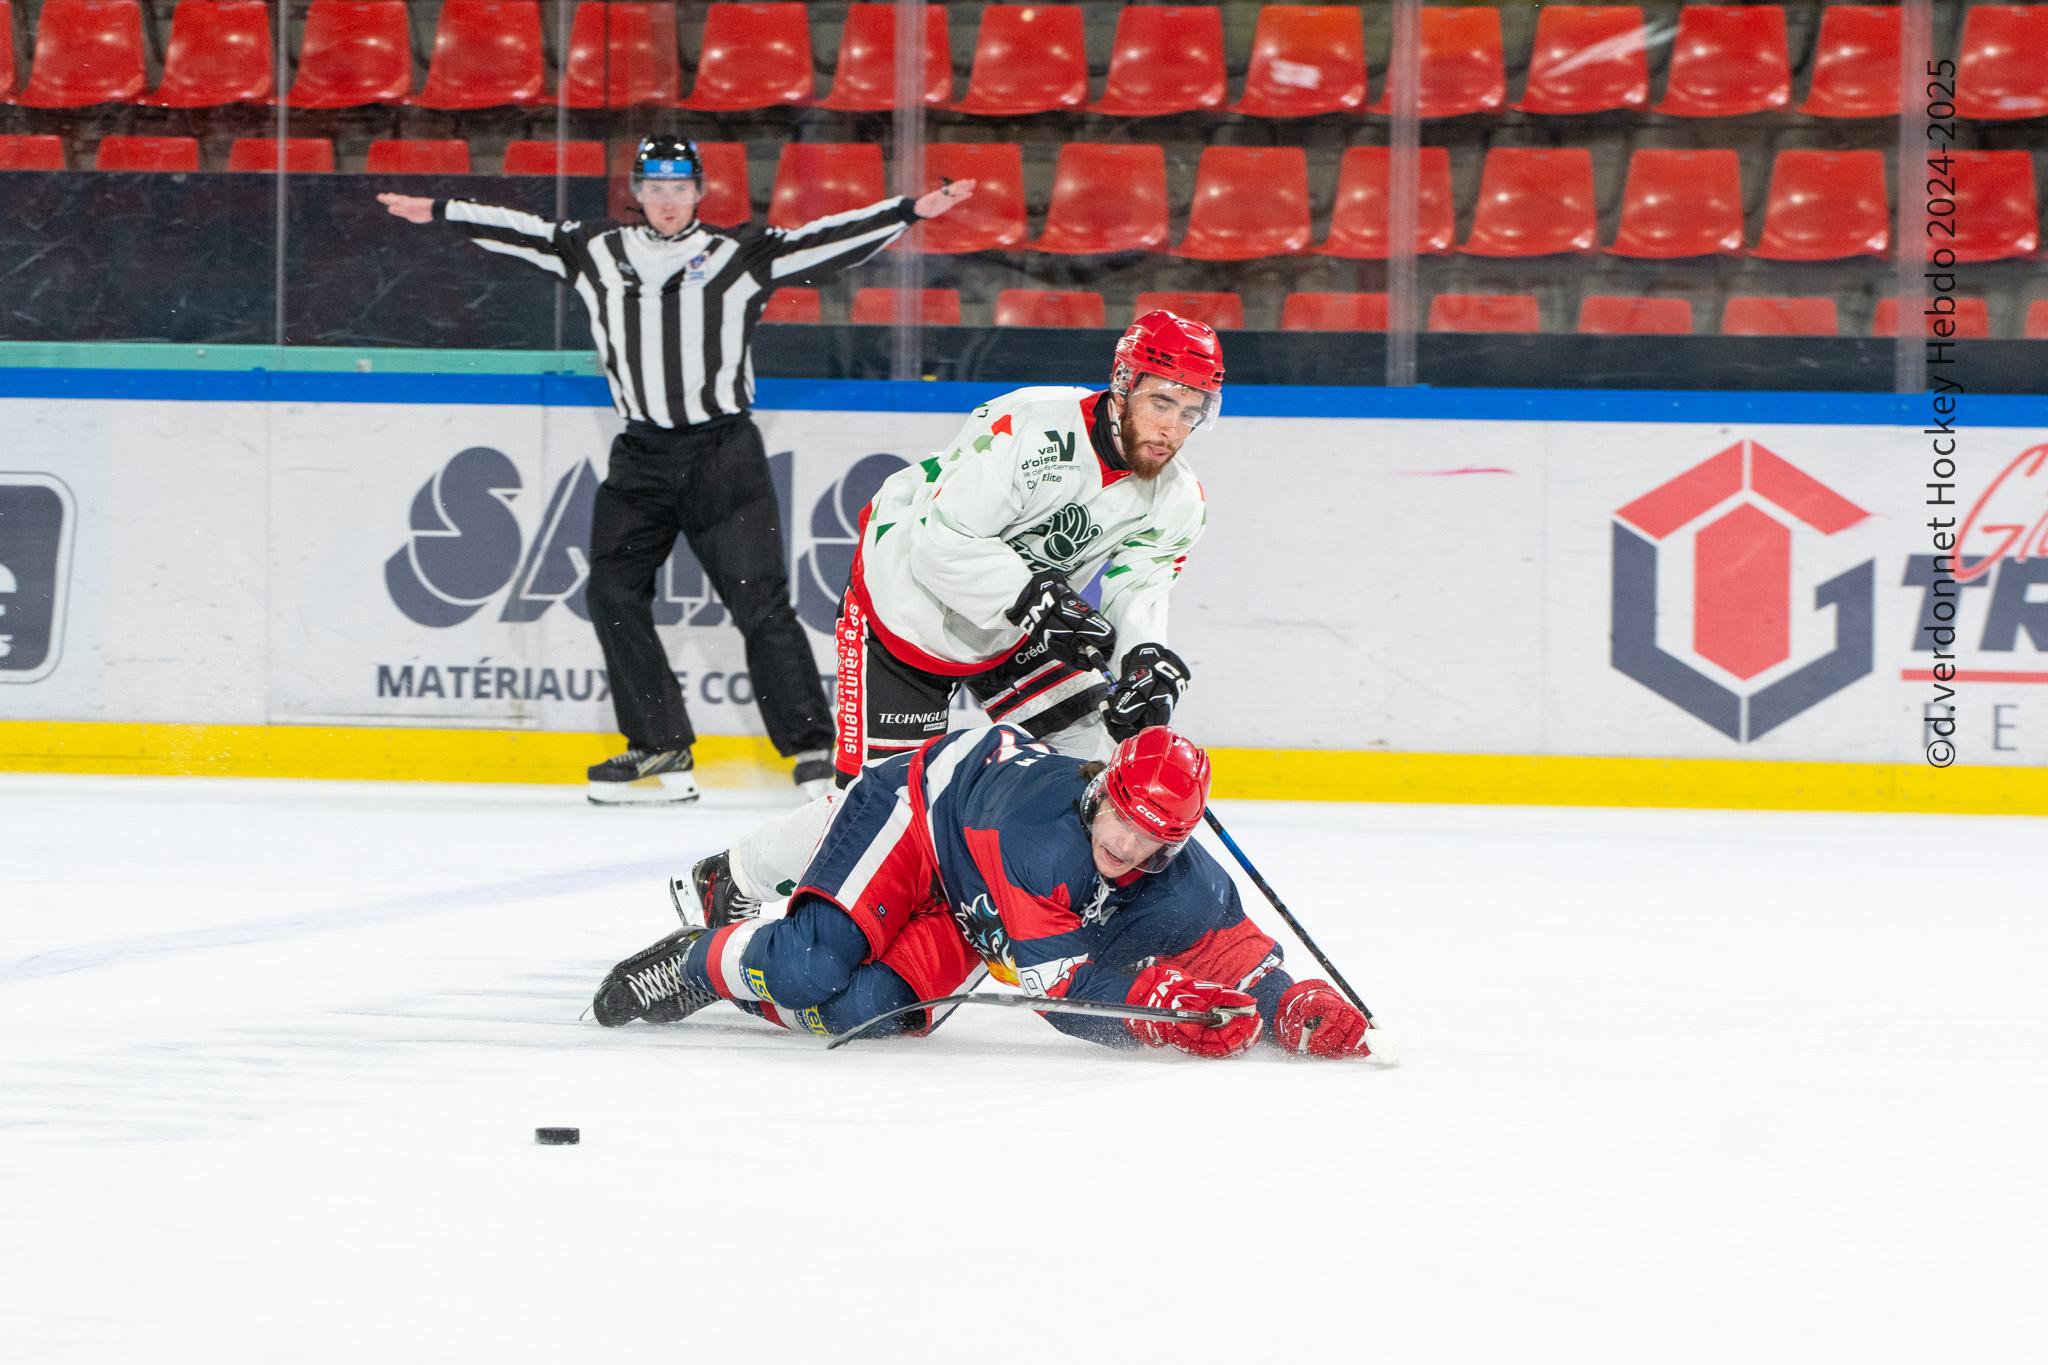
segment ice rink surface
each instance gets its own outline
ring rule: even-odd
[[[0,776],[0,1358],[10,1362],[1117,1361],[2021,1362],[2048,1359],[2048,927],[2039,892],[2048,828],[2032,820],[1228,803],[1218,812],[1403,1044],[1400,1068],[1104,1052],[1012,1011],[961,1012],[933,1037],[823,1050],[720,1006],[678,1026],[605,1031],[577,1017],[609,964],[674,927],[662,880],[773,810],[768,797],[713,794],[694,809],[594,810],[576,790]],[[537,1125],[580,1126],[580,1147],[535,1147]]]

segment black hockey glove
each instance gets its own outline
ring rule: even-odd
[[[1050,655],[1076,668],[1107,671],[1107,660],[1115,657],[1115,632],[1109,621],[1079,595],[1060,573],[1047,569],[1035,574],[1013,606],[1005,613],[1008,619],[1025,630],[1031,639],[1043,642]]]
[[[1123,673],[1106,707],[1106,726],[1111,737],[1120,742],[1148,726],[1169,724],[1175,706],[1190,682],[1190,671],[1180,657],[1164,645],[1148,644],[1135,647],[1125,656]]]

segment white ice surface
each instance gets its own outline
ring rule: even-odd
[[[2039,890],[2048,827],[2022,820],[1229,804],[1224,818],[1405,1046],[1400,1069],[1106,1053],[1008,1011],[962,1012],[934,1037],[825,1051],[719,1007],[679,1026],[606,1031],[577,1017],[607,966],[673,927],[661,880],[770,810],[760,799],[713,795],[695,809],[592,810],[572,790],[0,776],[0,1361],[21,1362],[1023,1361],[1576,1362],[2009,1362],[2048,1360],[2048,929]],[[580,1147],[535,1147],[536,1125],[580,1126]]]

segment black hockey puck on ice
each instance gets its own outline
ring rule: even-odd
[[[574,1145],[580,1142],[580,1130],[572,1127],[540,1127],[535,1130],[535,1142],[541,1145]]]

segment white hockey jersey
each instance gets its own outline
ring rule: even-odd
[[[1205,495],[1181,455],[1149,482],[1102,460],[1089,434],[1104,395],[1081,388],[1028,386],[978,407],[947,450],[890,476],[866,508],[850,586],[876,633],[899,659],[932,672],[958,677],[977,672],[1015,651],[1024,636],[1005,616],[1039,568],[1057,569],[1079,590],[1102,571],[1101,609],[1116,630],[1119,652],[1144,643],[1167,643],[1167,594],[1206,523]]]

